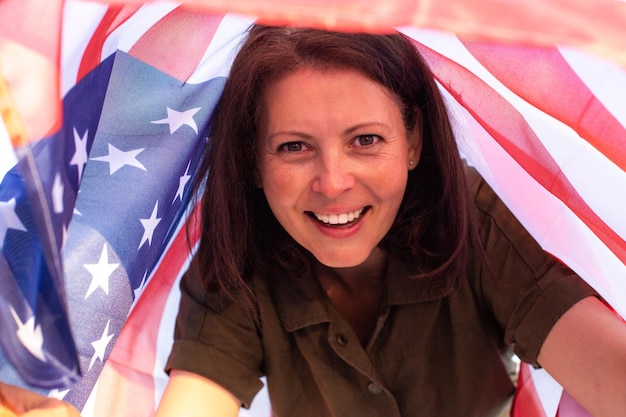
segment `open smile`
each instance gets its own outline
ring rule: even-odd
[[[372,207],[368,206],[354,211],[338,214],[327,214],[323,213],[307,212],[309,216],[326,226],[339,227],[346,226],[359,222],[360,218]]]

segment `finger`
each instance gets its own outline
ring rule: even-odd
[[[5,408],[3,404],[0,404],[0,417],[17,417],[17,415],[11,410],[7,408]]]
[[[22,388],[6,384],[0,382],[0,410],[4,409],[7,413],[11,412],[14,414],[7,414],[6,417],[20,416],[31,417],[81,417],[76,409],[70,405],[57,399],[46,397]],[[0,417],[5,417],[1,413]]]
[[[20,393],[14,386],[10,385],[0,382],[0,417],[9,417],[16,416],[17,408],[20,401],[19,399]]]

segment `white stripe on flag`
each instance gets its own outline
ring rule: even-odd
[[[91,38],[107,10],[108,6],[104,4],[95,3],[73,0],[66,0],[64,10],[64,19],[61,52],[61,98],[65,96],[69,90],[76,85],[79,68],[86,48]]]
[[[12,145],[10,139],[7,129],[1,117],[0,120],[0,155],[3,155],[0,159],[0,182],[11,168],[17,164],[17,157],[14,150]]]
[[[624,97],[626,97],[626,68],[619,66],[612,62],[603,59],[580,50],[568,47],[559,47],[560,52],[577,74],[598,99],[602,102],[616,119],[620,121],[622,125],[626,126],[626,107],[624,104]]]
[[[179,281],[189,265],[191,257],[184,264],[171,288],[163,310],[159,326],[153,373],[155,391],[154,396],[155,404],[159,404],[167,383],[168,378],[164,371],[165,365],[172,347],[174,331],[180,297]]]
[[[531,377],[535,386],[536,391],[546,414],[548,417],[552,417],[556,415],[562,392],[562,389],[558,383],[543,369],[535,369],[529,366]]]

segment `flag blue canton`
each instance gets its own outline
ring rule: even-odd
[[[48,388],[63,388],[78,379],[78,368],[85,374],[78,383],[58,394],[80,408],[85,402],[136,297],[166,248],[170,237],[187,211],[192,180],[204,145],[211,115],[222,91],[225,79],[217,78],[201,84],[187,84],[166,75],[122,52],[118,51],[77,84],[64,98],[64,118],[62,128],[54,135],[36,144],[33,152],[48,200],[47,209],[55,222],[51,234],[38,233],[36,218],[47,214],[37,212],[25,197],[24,176],[16,171],[6,177],[0,186],[0,201],[6,206],[14,205],[14,213],[23,226],[2,225],[6,235],[2,251],[13,278],[3,273],[3,278],[19,285],[14,294],[35,314],[34,326],[42,330],[43,356],[39,357],[27,349],[19,338],[2,342],[7,355],[24,379],[31,384]],[[42,255],[42,243],[51,238],[62,250],[64,277],[60,281],[52,278]],[[3,308],[2,325],[16,327],[15,318]],[[61,315],[66,327],[50,326],[45,322]],[[24,357],[37,366],[26,367],[15,357]],[[16,311],[23,322],[28,319],[27,311]],[[51,376],[41,371],[46,368],[55,369]],[[16,304],[15,300],[6,300],[6,304]]]

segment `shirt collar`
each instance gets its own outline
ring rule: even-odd
[[[330,321],[328,299],[317,279],[311,265],[303,272],[284,271],[279,277],[277,273],[267,276],[279,318],[286,331],[291,332],[305,327]]]
[[[315,275],[313,268],[309,266],[304,273],[295,273],[287,270],[280,276],[274,276],[269,272],[267,278],[279,317],[286,331],[291,332],[309,326],[331,321],[329,305],[330,301],[324,292]],[[390,254],[385,274],[386,300],[389,305],[400,305],[425,302],[443,298],[451,292],[453,287],[449,278],[411,278],[415,273],[415,269],[402,262],[398,257]]]

